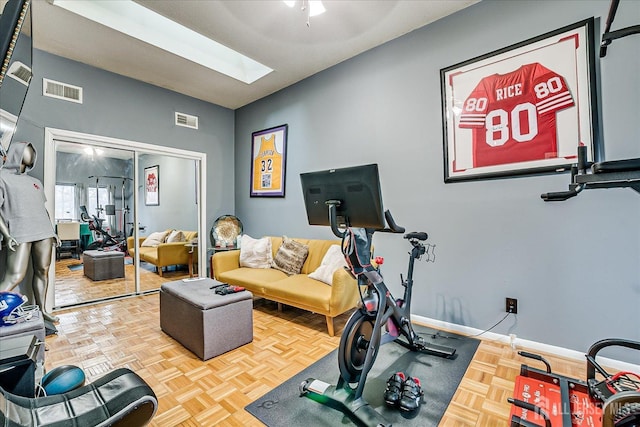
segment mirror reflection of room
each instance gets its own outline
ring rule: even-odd
[[[137,251],[141,261],[142,270],[148,270],[152,265],[159,277],[169,281],[186,276],[193,276],[197,268],[197,240],[198,220],[196,174],[196,161],[179,157],[151,154],[140,154],[138,167],[139,197],[138,209],[139,227],[139,238],[135,246],[133,238],[129,238],[128,248],[131,255]]]
[[[138,224],[135,223],[134,177],[134,151],[110,148],[84,143],[56,141],[55,221],[58,235],[68,227],[78,229],[77,234],[64,239],[56,257],[56,272],[55,305],[56,309],[90,301],[96,301],[159,289],[163,282],[189,277],[197,270],[197,248],[190,245],[197,236],[198,218],[196,200],[195,161],[171,156],[148,154],[139,154]],[[144,174],[151,167],[156,172],[157,200],[150,204],[145,203]],[[136,287],[136,252],[140,258],[139,269],[139,286]]]
[[[83,144],[56,141],[55,225],[61,244],[56,253],[56,274],[55,307],[63,307],[79,303],[135,293],[135,267],[130,257],[126,257],[126,237],[132,228],[133,184],[133,152]]]

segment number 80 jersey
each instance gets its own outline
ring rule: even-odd
[[[556,124],[556,112],[574,105],[574,101],[563,77],[538,63],[526,64],[510,73],[503,75],[496,74],[483,78],[464,102],[459,123],[460,128],[472,129],[474,167],[497,165],[557,157]]]

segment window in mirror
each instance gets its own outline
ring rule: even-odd
[[[77,218],[76,212],[76,189],[75,185],[69,184],[57,184],[55,187],[55,218],[56,222],[62,220],[72,220]]]
[[[90,215],[94,215],[101,218],[101,213],[106,205],[110,204],[109,199],[109,193],[107,187],[88,187],[87,192],[88,190],[87,196],[88,204],[87,208]]]

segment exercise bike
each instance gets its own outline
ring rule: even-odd
[[[80,206],[81,214],[81,221],[89,223],[89,229],[97,234],[98,238],[88,245],[84,250],[94,250],[117,251],[126,253],[127,249],[127,244],[126,239],[119,239],[115,236],[110,235],[107,231],[102,228],[102,225],[105,220],[94,215],[89,216],[86,206]]]
[[[371,264],[371,245],[374,232],[378,231],[404,234],[405,228],[396,225],[388,209],[384,214],[388,227],[381,229],[368,229],[347,227],[345,231],[339,231],[336,210],[340,203],[337,199],[325,202],[329,207],[329,215],[331,228],[334,234],[343,239],[343,252],[352,273],[357,279],[361,294],[361,301],[359,307],[350,317],[342,333],[338,354],[340,375],[337,385],[331,385],[317,379],[309,378],[300,384],[300,396],[306,395],[331,406],[337,406],[364,426],[391,426],[389,422],[363,399],[363,394],[367,376],[373,366],[380,346],[393,340],[412,351],[422,352],[446,358],[454,358],[455,349],[428,343],[414,331],[410,320],[414,262],[427,252],[424,242],[428,237],[426,232],[413,232],[403,235],[412,246],[406,280],[400,279],[405,292],[402,299],[395,299],[386,285],[378,267]],[[386,328],[385,335],[382,334],[382,328]]]

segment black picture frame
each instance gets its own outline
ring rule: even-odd
[[[449,183],[459,181],[568,171],[577,160],[578,145],[587,146],[587,161],[596,161],[600,158],[599,117],[596,99],[596,83],[594,19],[590,18],[440,70],[441,83],[443,126],[444,182]]]
[[[286,166],[287,150],[288,124],[283,124],[278,126],[258,131],[252,133],[251,154],[250,197],[284,197],[286,184]]]
[[[159,199],[159,165],[155,165],[148,167],[144,168],[144,195],[145,205],[150,206],[158,206],[160,202]]]

